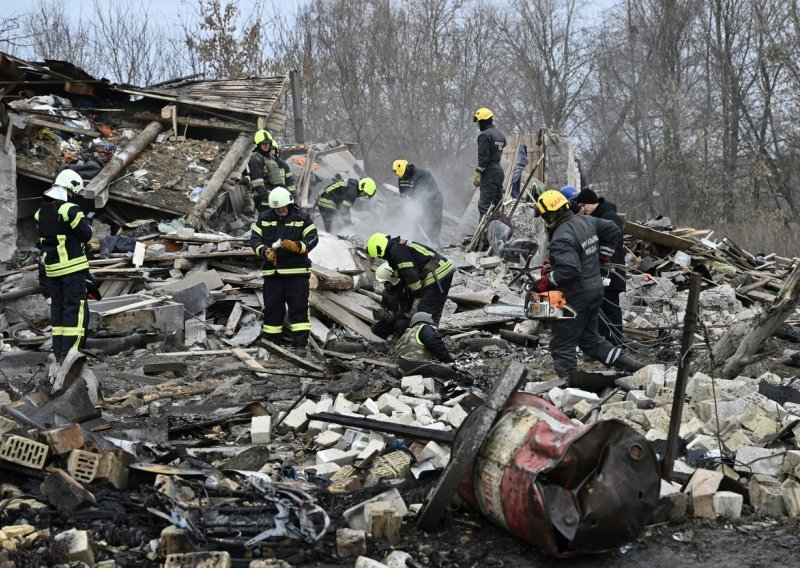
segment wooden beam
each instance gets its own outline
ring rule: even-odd
[[[625,220],[623,229],[625,234],[631,235],[659,245],[666,246],[676,250],[687,250],[698,247],[698,244],[693,241],[672,235],[668,233],[652,229],[636,223]]]
[[[328,269],[313,263],[311,271],[319,279],[319,290],[351,290],[354,286],[354,281],[352,276]]]
[[[311,306],[315,308],[337,323],[360,335],[365,339],[372,342],[383,342],[384,340],[373,333],[368,325],[358,318],[316,291],[312,291],[310,295],[310,300]]]

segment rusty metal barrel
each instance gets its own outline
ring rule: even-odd
[[[648,442],[635,430],[617,420],[602,421],[589,425],[576,424],[554,406],[532,394],[518,392],[511,396],[485,441],[469,472],[459,486],[458,493],[466,503],[515,535],[551,555],[562,557],[612,550],[637,537],[658,503],[660,483],[657,457]],[[456,453],[459,443],[458,436],[453,447]]]

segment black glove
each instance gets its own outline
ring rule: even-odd
[[[379,322],[386,322],[386,323],[394,321],[394,314],[390,311],[386,309],[381,308],[379,309],[374,309],[372,313],[375,320]]]

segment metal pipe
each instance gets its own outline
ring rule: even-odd
[[[686,386],[690,365],[690,359],[693,354],[693,338],[698,320],[699,310],[699,295],[702,278],[699,273],[691,272],[689,292],[682,336],[680,357],[671,412],[667,442],[661,469],[661,477],[670,482],[674,463],[678,437],[684,403]]]

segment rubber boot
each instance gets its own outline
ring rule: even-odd
[[[616,360],[613,364],[613,367],[619,370],[624,372],[633,373],[637,371],[645,366],[644,364],[632,358],[628,354],[622,353]]]

